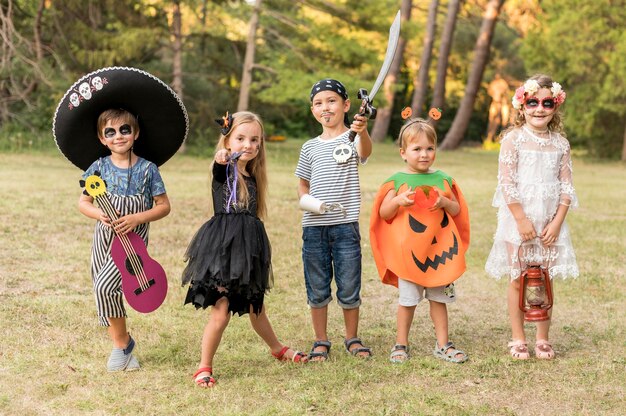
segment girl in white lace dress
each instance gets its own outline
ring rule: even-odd
[[[503,134],[499,159],[498,184],[492,204],[498,208],[498,221],[493,245],[485,266],[487,273],[495,278],[508,277],[510,282],[507,292],[509,317],[512,329],[512,341],[508,344],[511,356],[517,359],[528,359],[530,356],[524,331],[524,316],[518,305],[520,287],[518,278],[522,269],[526,264],[539,263],[547,267],[551,278],[577,277],[579,273],[570,237],[570,232],[565,220],[568,210],[579,206],[572,180],[572,164],[569,143],[562,133],[562,124],[559,108],[565,99],[565,94],[560,85],[544,74],[531,77],[522,87],[517,89],[513,101],[513,106],[518,112],[514,125]],[[548,338],[550,320],[537,322],[535,354],[539,359],[552,359],[555,355]]]

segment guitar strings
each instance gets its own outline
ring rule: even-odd
[[[143,272],[142,267],[140,263],[137,259],[136,254],[132,245],[126,235],[121,235],[117,234],[130,262],[132,267],[135,272],[135,276],[138,278],[140,286],[143,291],[147,286],[147,277]],[[111,203],[107,198],[104,202],[108,211],[107,215],[114,220],[118,218],[114,208]]]
[[[149,287],[148,279],[133,247],[126,235],[121,235],[116,232],[124,249],[134,271],[139,284],[142,291]],[[97,198],[100,205],[105,211],[107,215],[113,220],[118,219],[115,209],[110,201],[105,197],[103,198]]]

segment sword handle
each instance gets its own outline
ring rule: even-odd
[[[357,98],[361,100],[361,104],[358,115],[363,116],[369,119],[375,119],[377,112],[376,108],[372,105],[371,100],[366,89],[360,88],[357,94]],[[348,137],[351,142],[355,139],[357,133],[351,129]]]

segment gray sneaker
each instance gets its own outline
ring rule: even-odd
[[[107,369],[109,372],[126,371],[132,371],[140,369],[140,366],[138,361],[132,353],[135,346],[135,340],[130,336],[130,340],[126,348],[113,348],[109,357],[107,364]]]

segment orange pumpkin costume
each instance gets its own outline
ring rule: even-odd
[[[470,231],[468,209],[463,194],[454,180],[442,171],[423,174],[414,174],[399,172],[390,177],[382,186],[375,197],[370,222],[370,242],[379,274],[383,283],[398,286],[398,277],[425,287],[434,287],[448,285],[460,277],[466,268],[464,255],[469,245],[469,237]],[[379,214],[380,207],[387,193],[394,188],[397,194],[404,192],[408,186],[415,190],[415,203],[407,207],[399,207],[395,217],[387,221],[383,220]],[[436,186],[449,199],[453,193],[460,206],[460,212],[454,217],[440,209],[431,212],[427,209],[436,203],[437,193],[431,188]]]

